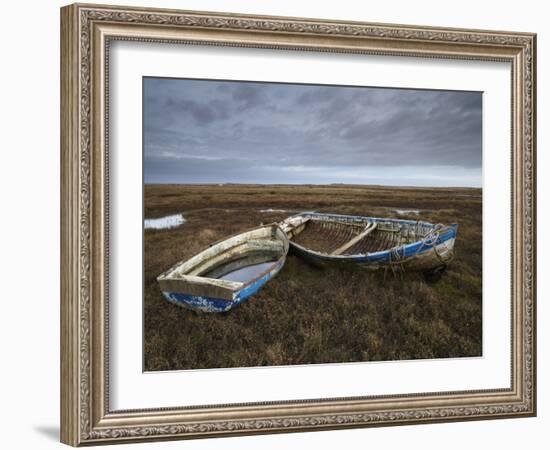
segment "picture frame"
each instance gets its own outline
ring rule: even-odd
[[[145,441],[304,431],[534,416],[536,410],[536,34],[528,33],[442,28],[188,11],[76,4],[61,8],[61,425],[61,441],[73,446]],[[240,402],[229,404],[114,410],[110,407],[109,285],[112,281],[109,269],[109,185],[112,181],[109,169],[109,80],[110,46],[114,41],[123,41],[264,49],[275,52],[279,50],[395,56],[472,61],[497,61],[509,63],[511,68],[511,208],[511,325],[510,386],[506,388],[399,394],[271,401]]]

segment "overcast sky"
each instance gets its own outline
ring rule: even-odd
[[[442,91],[221,81],[144,78],[144,178],[147,183],[335,183],[425,186],[481,186],[482,142],[482,93],[476,92]]]

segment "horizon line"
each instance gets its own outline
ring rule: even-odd
[[[198,185],[196,186],[204,185],[213,186],[234,185],[275,186],[344,186],[381,187],[404,188],[423,188],[427,189],[431,188],[448,189],[452,189],[456,188],[461,189],[483,189],[483,186],[460,186],[456,185],[452,186],[438,185],[402,185],[380,184],[342,183],[253,183],[251,182],[247,183],[225,182],[193,182],[189,183],[167,182],[145,182],[144,180],[143,185]]]

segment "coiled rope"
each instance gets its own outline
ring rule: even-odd
[[[402,278],[405,271],[404,264],[413,259],[427,247],[433,248],[435,254],[442,264],[448,264],[454,256],[453,254],[449,259],[445,260],[439,252],[436,245],[441,233],[449,229],[451,227],[438,223],[422,238],[421,243],[413,254],[407,257],[405,248],[407,243],[391,248],[389,252],[389,261],[384,273],[384,280],[385,278],[387,269],[391,268],[393,275],[396,276],[396,272],[398,269]],[[414,227],[417,234],[422,223],[417,221]]]

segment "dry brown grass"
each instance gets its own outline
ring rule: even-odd
[[[144,258],[144,353],[145,371],[162,370],[413,359],[481,356],[482,329],[481,260],[482,205],[480,189],[435,189],[337,185],[328,186],[190,185],[146,185],[145,190],[145,218],[152,218],[182,212],[188,222],[172,230],[146,230]],[[258,293],[238,308],[223,314],[197,313],[168,303],[161,295],[156,280],[157,276],[178,261],[191,257],[214,241],[259,224],[282,220],[290,214],[285,212],[264,213],[259,210],[268,208],[295,211],[311,210],[345,214],[420,219],[432,222],[459,223],[459,232],[455,248],[457,254],[441,281],[427,285],[421,274],[409,273],[397,278],[357,270],[317,269],[290,254],[282,271]],[[398,216],[396,208],[421,210],[420,215]]]

